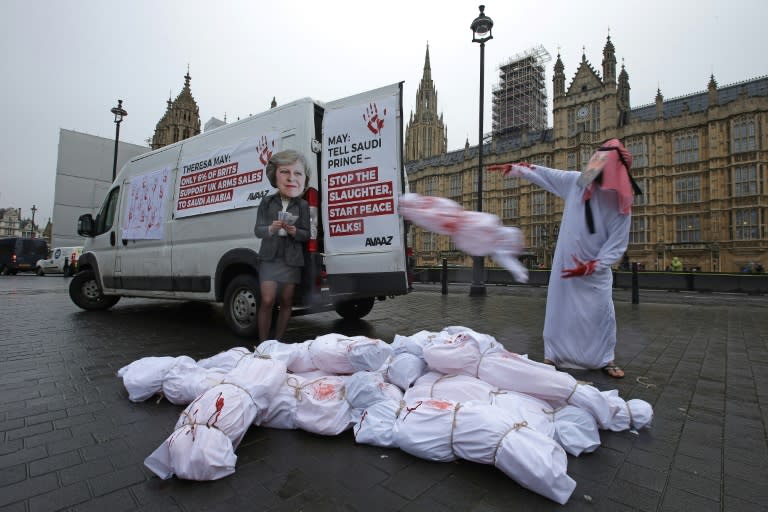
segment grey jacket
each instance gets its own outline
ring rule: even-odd
[[[270,235],[268,229],[272,222],[278,218],[278,212],[282,211],[282,202],[278,192],[265,197],[258,207],[256,223],[254,229],[255,236],[262,239],[259,255],[260,259],[267,261],[275,259],[278,247],[279,239],[284,238],[286,244],[285,249],[285,261],[287,265],[297,267],[304,267],[304,242],[309,239],[310,231],[310,220],[309,207],[306,200],[299,198],[291,198],[286,211],[299,216],[295,224],[297,230],[295,236],[280,237],[278,234]]]

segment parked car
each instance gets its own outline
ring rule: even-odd
[[[48,274],[59,274],[72,275],[76,272],[77,262],[83,250],[82,246],[78,247],[58,247],[53,250],[48,259],[41,259],[36,262],[35,269],[38,276],[42,276]]]
[[[43,239],[36,239],[16,237],[9,237],[5,238],[0,238],[0,275],[12,275],[18,272],[28,272],[35,271],[35,264],[40,258],[45,258],[48,253],[48,247],[47,242]]]

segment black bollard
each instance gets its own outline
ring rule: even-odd
[[[447,278],[447,260],[445,257],[442,261],[441,284],[441,290],[443,295],[446,295],[448,293],[447,284],[448,279]]]
[[[63,277],[68,277],[69,275],[70,266],[69,265],[69,258],[65,257],[64,259],[63,270]]]
[[[633,262],[631,266],[632,272],[632,304],[639,304],[639,292],[638,269],[638,262]]]

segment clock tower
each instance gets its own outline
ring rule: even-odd
[[[578,68],[567,88],[565,82],[564,65],[559,54],[556,61],[553,82],[554,97],[553,104],[553,112],[556,147],[566,150],[566,161],[554,162],[555,166],[560,168],[578,170],[584,166],[597,145],[604,140],[615,136],[616,129],[627,124],[629,120],[629,88],[628,75],[623,67],[617,85],[615,48],[609,35],[603,50],[602,75],[592,66],[584,53]]]

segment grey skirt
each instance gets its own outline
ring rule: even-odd
[[[259,274],[260,281],[272,281],[280,283],[292,283],[297,284],[301,282],[301,267],[295,267],[287,265],[282,259],[268,261],[260,261],[259,266]]]

